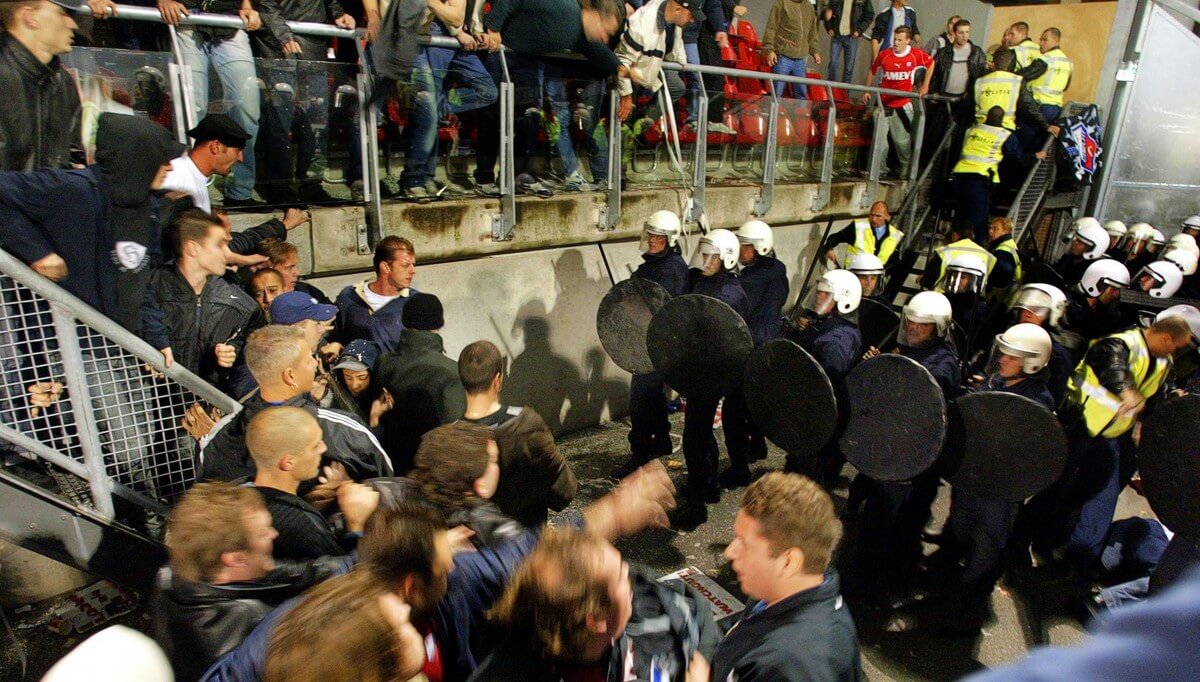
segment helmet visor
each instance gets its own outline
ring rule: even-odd
[[[960,270],[947,270],[947,271],[942,283],[942,288],[945,293],[952,294],[978,293],[980,289],[981,278],[977,274]]]

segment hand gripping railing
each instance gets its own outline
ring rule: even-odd
[[[35,273],[8,253],[0,249],[0,306],[4,307],[0,331],[0,439],[21,455],[47,462],[88,482],[91,508],[108,519],[114,518],[113,494],[148,510],[160,513],[195,480],[195,440],[180,425],[186,411],[194,405],[232,415],[241,405],[178,364],[166,368],[162,355],[139,338],[55,284]]]

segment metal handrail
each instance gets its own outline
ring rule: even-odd
[[[332,25],[316,22],[286,21],[288,26],[295,34],[319,37],[358,38],[366,34],[363,29],[347,29]],[[181,17],[179,25],[242,29],[246,26],[239,16],[189,11],[188,15]],[[148,7],[118,4],[116,16],[111,18],[164,23],[158,10]],[[80,14],[91,15],[93,11],[85,4],[75,11]]]
[[[902,216],[913,209],[915,203],[919,198],[921,188],[929,178],[930,174],[950,147],[957,125],[955,121],[951,120],[942,139],[915,181],[910,185],[909,190],[900,206],[894,214],[898,216]],[[918,230],[910,227],[900,245],[898,251],[901,253],[910,248],[918,236]]]
[[[1020,221],[1020,224],[1015,226],[1014,240],[1019,240],[1020,236],[1032,215],[1033,211],[1028,215],[1021,216],[1022,202],[1043,165],[1048,163],[1053,164],[1053,159],[1043,159],[1035,157],[1035,161],[1010,206],[1006,217],[1015,221]],[[1039,151],[1046,153],[1057,140],[1052,134],[1045,141]],[[1049,188],[1049,184],[1043,188],[1043,195]]]

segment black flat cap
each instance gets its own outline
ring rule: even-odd
[[[198,144],[214,140],[233,148],[243,149],[250,136],[233,118],[225,114],[211,113],[205,116],[194,128],[188,131],[188,135]]]

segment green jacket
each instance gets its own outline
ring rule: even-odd
[[[762,42],[764,52],[773,52],[792,59],[803,59],[819,53],[817,19],[814,7],[808,0],[776,0],[769,14]]]
[[[433,331],[405,329],[401,333],[397,349],[381,356],[376,364],[374,381],[391,393],[395,405],[381,420],[384,447],[391,458],[397,475],[402,475],[412,468],[414,457],[423,435],[435,427],[453,422],[462,417],[466,407],[464,390],[459,379],[456,362],[445,355],[442,337]]]

